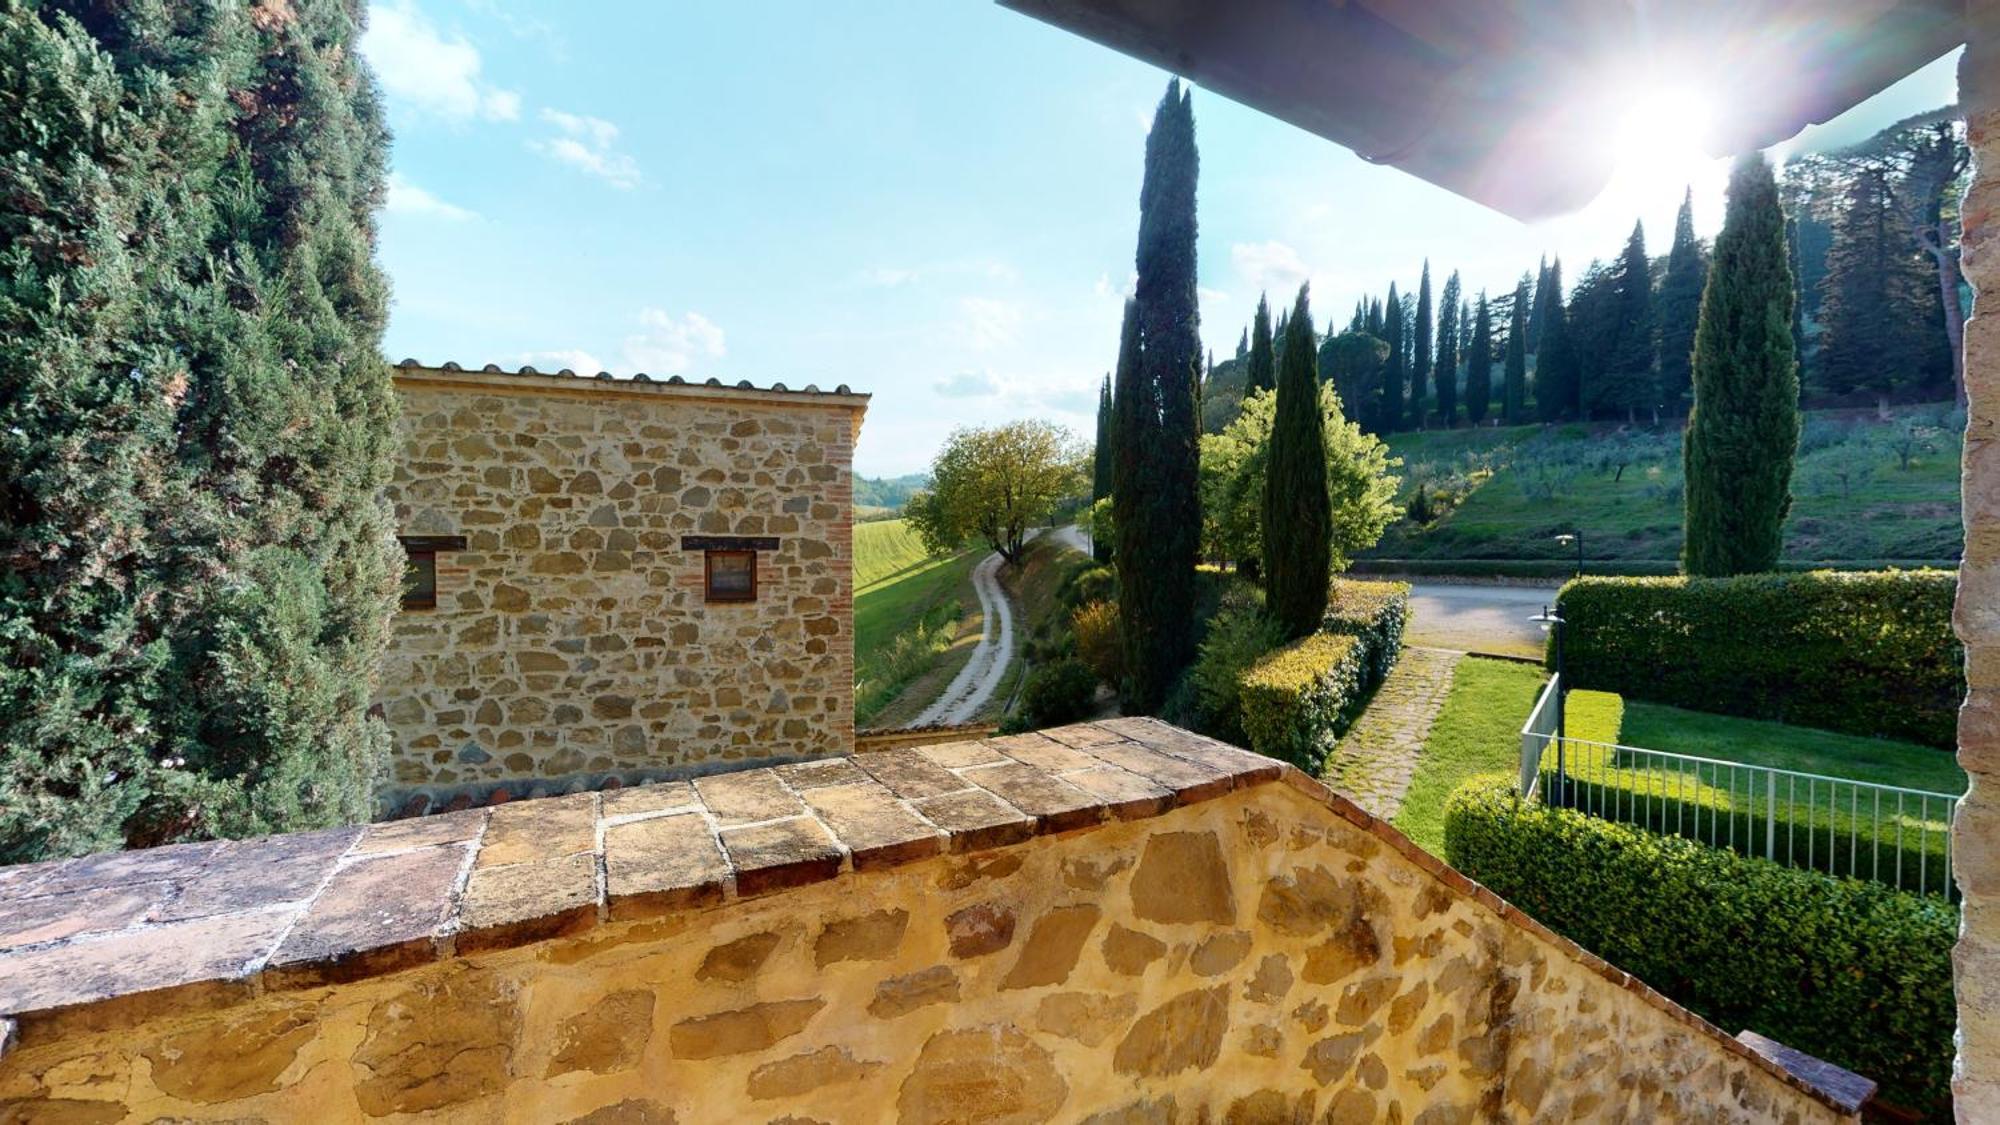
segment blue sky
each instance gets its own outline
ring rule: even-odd
[[[391,357],[790,384],[848,385],[875,394],[855,461],[868,476],[922,470],[953,426],[1041,415],[1089,433],[1098,380],[1114,360],[1121,300],[1130,285],[1143,135],[1168,75],[982,0],[691,3],[375,0],[364,49],[379,74],[396,140],[380,252],[396,291],[385,347]],[[1526,226],[1217,96],[1197,91],[1203,334],[1220,359],[1229,355],[1263,288],[1277,300],[1310,278],[1318,321],[1345,320],[1358,296],[1414,281],[1427,256],[1437,282],[1458,267],[1469,291],[1506,289],[1545,252],[1561,254],[1572,280],[1590,258],[1614,256],[1637,217],[1660,253],[1685,184],[1695,185],[1697,229],[1709,236],[1719,223],[1725,167],[1694,150],[1683,93],[1639,100],[1614,145],[1621,169],[1597,204],[1561,220]],[[1797,143],[1842,143],[1954,97],[1952,62],[1944,59]]]

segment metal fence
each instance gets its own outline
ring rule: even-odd
[[[1950,875],[1951,847],[1950,827],[1959,798],[1953,795],[1593,741],[1556,737],[1556,682],[1552,679],[1523,728],[1520,791],[1529,798],[1791,866],[1872,880],[1919,893],[1958,897]]]

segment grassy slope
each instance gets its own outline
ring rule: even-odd
[[[1551,536],[1574,525],[1583,527],[1590,558],[1670,561],[1680,553],[1681,506],[1678,437],[1672,433],[1639,439],[1645,451],[1621,475],[1596,463],[1606,443],[1601,431],[1573,425],[1544,430],[1535,426],[1393,435],[1388,444],[1405,461],[1403,497],[1406,501],[1427,466],[1435,473],[1485,463],[1495,470],[1458,508],[1427,528],[1400,520],[1369,556],[1394,559],[1555,558],[1565,553]],[[1786,535],[1786,558],[1799,560],[1940,559],[1957,557],[1962,540],[1958,511],[1958,439],[1944,434],[1905,471],[1898,467],[1896,455],[1879,443],[1891,427],[1851,416],[1812,413],[1808,423],[1823,440],[1802,456],[1794,487],[1796,498]],[[1553,496],[1533,493],[1529,480],[1542,471],[1572,474]],[[1831,471],[1850,462],[1867,466],[1867,478],[1849,481],[1846,496]]]
[[[854,528],[856,664],[858,672],[899,636],[921,624],[941,625],[944,617],[959,619],[969,611],[976,622],[978,602],[970,583],[970,573],[981,553],[976,551],[935,558],[926,555],[920,540],[901,519],[860,524]],[[896,696],[917,675],[892,677],[865,698],[857,698],[857,724],[873,723]]]

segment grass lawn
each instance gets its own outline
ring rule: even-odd
[[[981,553],[976,551],[935,558],[925,555],[920,540],[901,520],[859,524],[854,530],[855,564],[856,724],[866,726],[936,659],[958,636],[961,618],[978,604],[969,576]]]
[[[1519,732],[1544,681],[1539,667],[1467,656],[1458,663],[1452,687],[1430,733],[1395,824],[1424,849],[1443,855],[1443,817],[1446,801],[1461,784],[1475,775],[1495,772],[1516,773],[1519,765]]]
[[[932,560],[915,531],[902,519],[858,523],[853,527],[854,579],[857,595],[877,585],[920,568]]]

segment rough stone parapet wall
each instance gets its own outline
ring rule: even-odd
[[[0,1117],[88,1121],[223,1120],[353,1122],[411,1113],[449,1120],[588,1123],[798,1119],[834,1122],[1665,1120],[1823,1122],[1845,1118],[1767,1060],[1507,907],[1363,811],[1288,767],[1150,720],[1126,718],[1023,736],[879,753],[294,837],[180,847],[0,871],[0,1011],[18,1021],[18,1046],[0,1058]]]
[[[437,798],[507,785],[521,797],[526,779],[632,777],[843,754],[852,751],[851,458],[865,397],[404,367],[397,370],[402,451],[390,492],[402,535],[465,537],[465,550],[439,553],[437,608],[399,614],[377,701],[394,734],[390,807],[424,786]],[[682,546],[685,535],[775,536],[778,548],[758,554],[758,598],[746,604],[704,602],[704,553]]]

